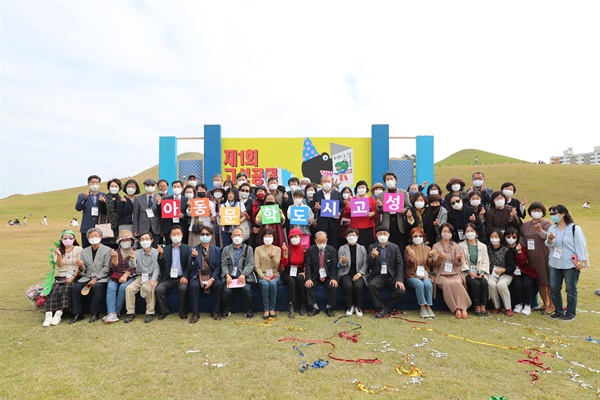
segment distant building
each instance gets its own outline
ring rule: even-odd
[[[597,165],[600,164],[600,146],[595,146],[593,152],[589,153],[574,154],[573,149],[570,147],[563,151],[563,156],[555,156],[550,159],[552,164],[593,164]]]

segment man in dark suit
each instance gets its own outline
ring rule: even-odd
[[[153,179],[147,179],[143,182],[145,190],[145,194],[142,194],[136,197],[134,201],[133,218],[133,230],[134,236],[139,237],[140,233],[149,232],[152,234],[153,240],[152,247],[157,248],[161,235],[160,206],[161,197],[153,194],[158,183]]]
[[[374,306],[380,310],[375,314],[375,318],[382,318],[386,316],[391,308],[396,304],[405,293],[404,278],[404,265],[402,256],[399,247],[395,244],[389,241],[390,233],[388,228],[383,225],[377,228],[377,242],[369,246],[367,263],[370,274],[369,273],[368,287],[373,299]],[[385,286],[392,288],[392,294],[388,300],[387,304],[382,303],[380,291]]]
[[[166,293],[171,289],[178,288],[179,294],[179,308],[178,312],[181,319],[187,319],[187,313],[186,308],[187,304],[188,284],[192,267],[192,257],[194,257],[194,253],[188,244],[182,244],[183,234],[183,229],[178,225],[173,225],[169,232],[170,241],[173,243],[164,247],[164,249],[159,245],[157,249],[159,253],[160,279],[159,283],[156,288],[155,293],[159,315],[157,319],[162,320],[169,314],[166,298]]]
[[[179,216],[175,218],[162,218],[161,214],[161,232],[164,237],[165,243],[168,245],[172,244],[170,237],[171,226],[178,225],[183,229],[183,243],[188,243],[188,233],[186,228],[189,227],[189,218],[186,213],[187,209],[187,203],[188,199],[183,196],[183,184],[180,180],[172,181],[172,189],[173,195],[162,197],[161,202],[164,200],[178,200],[180,208]],[[162,207],[158,209],[162,213]]]
[[[316,192],[313,199],[314,203],[313,212],[317,222],[316,230],[326,232],[328,239],[328,243],[337,251],[339,247],[340,225],[340,221],[342,197],[338,191],[332,190],[332,178],[328,175],[323,175],[321,181],[322,189]],[[337,200],[338,204],[333,217],[324,217],[320,214],[325,210],[321,210],[321,200]]]
[[[86,233],[90,229],[95,227],[98,222],[100,213],[99,210],[99,202],[101,196],[106,197],[105,193],[99,191],[101,179],[98,175],[92,175],[87,178],[89,189],[79,195],[76,202],[75,209],[82,212],[82,218],[80,227],[81,237],[81,246],[84,248],[90,246]]]
[[[305,261],[307,302],[310,310],[309,316],[315,316],[320,312],[316,301],[316,290],[318,286],[322,285],[326,287],[328,291],[328,301],[326,307],[326,314],[330,317],[334,316],[333,310],[336,300],[336,290],[338,286],[337,250],[327,244],[328,240],[327,233],[320,231],[315,234],[315,240],[316,244],[310,247],[307,252]]]
[[[384,196],[385,192],[379,194],[376,198],[379,213],[382,215],[381,225],[386,226],[389,230],[390,236],[389,241],[399,246],[402,255],[407,243],[407,236],[409,229],[406,227],[404,215],[411,206],[409,193],[405,190],[397,187],[397,176],[392,172],[387,172],[383,175],[383,179],[387,188],[387,193],[399,193],[403,195],[403,203],[400,210],[397,212],[383,212],[383,204],[385,200]]]

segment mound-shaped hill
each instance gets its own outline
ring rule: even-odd
[[[526,161],[493,153],[483,151],[475,149],[465,149],[455,153],[436,163],[435,166],[464,165],[474,165],[475,161],[475,157],[478,157],[478,161],[480,165],[515,163],[519,163],[532,164]]]

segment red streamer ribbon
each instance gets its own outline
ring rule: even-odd
[[[357,343],[358,341],[358,335],[360,335],[360,333],[354,334],[350,334],[344,330],[337,335],[341,338],[343,338],[352,341],[353,343]]]
[[[359,364],[382,364],[381,360],[377,359],[378,358],[372,359],[365,359],[361,358],[356,360],[339,358],[333,356],[332,354],[336,347],[334,343],[328,341],[320,340],[307,339],[295,338],[283,338],[278,340],[279,342],[292,341],[298,341],[308,343],[315,343],[326,344],[332,346],[332,350],[326,355],[331,359],[336,361],[345,362],[349,362]]]
[[[518,362],[520,363],[532,365],[541,369],[544,371],[550,370],[550,367],[545,367],[543,361],[540,360],[540,355],[546,354],[554,358],[552,354],[538,350],[539,349],[533,349],[537,352],[534,357],[529,349],[525,349],[524,351],[528,358],[529,359],[519,359]],[[529,373],[532,378],[531,383],[533,385],[539,378],[535,370]]]

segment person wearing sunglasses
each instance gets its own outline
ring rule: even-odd
[[[407,285],[415,290],[420,308],[420,316],[423,318],[433,318],[436,316],[431,308],[433,304],[432,294],[433,292],[433,281],[431,275],[431,270],[433,263],[432,259],[428,256],[432,248],[425,243],[425,231],[420,227],[415,227],[411,229],[409,236],[409,244],[405,249],[404,257],[405,261],[405,281]]]
[[[512,251],[516,266],[512,276],[513,278],[510,286],[512,293],[514,308],[514,313],[520,313],[527,315],[531,315],[531,303],[533,299],[533,293],[537,276],[535,269],[528,263],[526,248],[519,243],[519,233],[514,229],[510,228],[505,231],[504,236],[507,248]]]
[[[490,264],[487,246],[477,238],[477,227],[472,223],[468,223],[465,229],[465,235],[466,239],[459,244],[463,254],[463,258],[468,265],[468,269],[465,276],[468,292],[474,308],[474,314],[479,317],[487,317],[486,304],[489,297],[489,292],[487,276],[489,275],[489,270]]]

